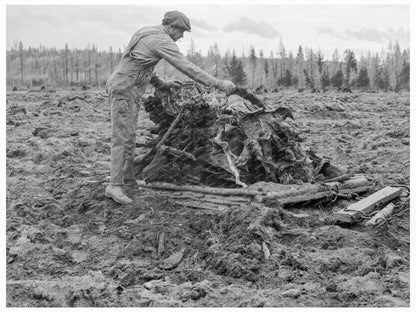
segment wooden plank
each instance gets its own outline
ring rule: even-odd
[[[384,204],[401,195],[402,189],[388,186],[355,203],[352,204],[345,209],[335,213],[333,218],[337,221],[351,223],[359,219],[363,214],[367,214],[372,212],[378,207]]]
[[[356,203],[351,204],[347,209],[349,211],[357,211],[365,213],[368,213],[374,210],[373,207],[379,206],[401,195],[402,189],[388,186],[372,194]]]

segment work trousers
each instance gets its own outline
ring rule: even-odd
[[[112,128],[111,143],[111,174],[110,183],[114,186],[120,186],[124,184],[124,180],[134,180],[134,160],[135,152],[136,132],[138,113],[138,109],[135,101],[130,94],[110,93],[109,98],[111,106],[111,124]]]
[[[134,180],[134,163],[136,139],[136,133],[138,117],[138,113],[140,106],[140,102],[145,90],[147,84],[150,79],[150,72],[145,72],[140,79],[135,85],[131,85],[127,88],[108,88],[109,100],[111,107],[111,161],[110,184],[113,186],[122,186],[126,180]],[[127,77],[123,74],[116,74],[112,80],[119,82]]]

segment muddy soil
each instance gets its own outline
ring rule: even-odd
[[[339,200],[329,205],[308,204],[287,208],[257,205],[219,212],[206,211],[182,207],[155,191],[128,187],[127,192],[134,200],[133,204],[122,206],[105,197],[104,192],[109,172],[110,148],[110,115],[105,93],[101,90],[90,90],[83,92],[66,91],[48,92],[7,92],[7,275],[7,307],[125,307],[192,307],[196,306],[275,307],[408,307],[410,303],[409,280],[410,255],[409,216],[408,210],[390,221],[386,227],[371,230],[362,223],[347,226],[335,223],[333,214],[354,201]],[[328,157],[332,163],[350,172],[363,174],[374,181],[375,190],[387,185],[409,184],[409,142],[409,93],[335,93],[311,94],[286,92],[262,95],[267,105],[283,105],[292,109],[297,124],[305,130],[303,145],[314,149],[318,155]],[[141,111],[137,142],[139,147],[152,126],[145,113]]]

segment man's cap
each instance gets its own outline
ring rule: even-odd
[[[168,24],[185,30],[186,31],[190,31],[191,29],[190,21],[188,17],[187,17],[182,13],[178,11],[168,11],[170,12],[166,12],[162,21],[162,24]]]

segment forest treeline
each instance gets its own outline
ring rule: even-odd
[[[325,55],[320,51],[300,46],[295,54],[287,51],[281,39],[275,51],[270,51],[267,57],[263,50],[251,46],[247,55],[237,56],[234,50],[221,54],[217,43],[209,47],[205,56],[197,49],[193,40],[185,55],[190,61],[217,77],[231,79],[238,85],[254,89],[266,89],[270,91],[280,88],[315,89],[337,88],[378,89],[388,91],[410,90],[410,49],[400,49],[398,42],[390,44],[379,52],[358,56],[351,50],[339,51],[335,49],[331,56]],[[17,42],[14,47],[6,51],[6,72],[7,86],[18,86],[31,87],[46,86],[57,87],[89,85],[102,87],[118,62],[122,54],[122,50],[114,51],[111,47],[106,51],[99,51],[95,45],[88,44],[85,49],[70,49],[67,43],[63,49],[49,48],[43,46],[35,47],[25,47],[23,42]],[[154,70],[164,79],[189,79],[162,60]]]

